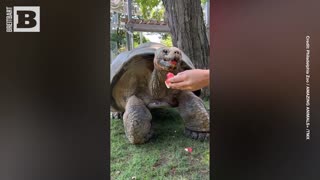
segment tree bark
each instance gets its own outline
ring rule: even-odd
[[[186,53],[191,60],[194,64],[196,68],[205,69],[209,69],[208,61],[209,59],[209,46],[204,19],[203,18],[203,13],[200,0],[162,0],[166,11],[166,16],[172,37],[173,45],[179,48]],[[209,96],[209,92],[208,88],[204,88],[204,96],[207,97]]]

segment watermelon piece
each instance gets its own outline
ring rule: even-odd
[[[170,85],[169,79],[175,76],[174,75],[174,74],[170,72],[168,74],[167,72],[167,76],[166,74],[167,78],[165,82],[166,87],[169,88],[170,88],[169,84]]]
[[[185,151],[190,152],[188,153],[192,153],[193,149],[191,147],[187,147],[186,149],[185,147]]]

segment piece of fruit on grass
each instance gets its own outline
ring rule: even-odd
[[[190,153],[194,150],[190,147],[185,148],[185,152],[186,151]]]
[[[166,87],[169,88],[170,88],[169,84],[170,85],[169,79],[175,76],[174,75],[174,74],[170,72],[168,74],[167,72],[167,76],[166,74],[167,78],[165,82]]]

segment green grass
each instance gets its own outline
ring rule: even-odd
[[[114,179],[125,180],[134,178],[138,180],[151,179],[181,179],[204,180],[209,179],[209,141],[203,142],[190,139],[184,136],[183,132],[184,130],[183,122],[177,111],[174,109],[160,110],[152,110],[153,118],[153,125],[155,129],[155,133],[153,138],[145,144],[141,145],[133,145],[129,143],[125,135],[122,120],[111,120],[111,178]],[[192,147],[193,151],[192,154],[183,150],[187,147]],[[208,107],[208,102],[206,102],[206,106]]]

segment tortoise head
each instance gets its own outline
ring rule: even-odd
[[[171,72],[175,70],[179,65],[181,61],[182,56],[182,52],[177,48],[175,47],[162,47],[164,48],[160,48],[155,52],[154,61],[154,67],[158,70],[166,71]]]

